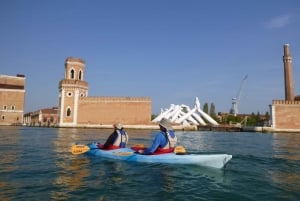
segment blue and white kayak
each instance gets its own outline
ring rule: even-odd
[[[190,164],[202,166],[207,167],[220,168],[224,168],[228,162],[232,159],[232,155],[224,154],[191,154],[177,155],[174,153],[168,153],[156,155],[143,155],[136,153],[133,149],[129,148],[123,148],[111,150],[103,150],[98,148],[97,143],[91,143],[87,145],[89,149],[86,153],[89,155],[98,156],[106,158],[135,162],[154,163],[158,163],[181,164]]]

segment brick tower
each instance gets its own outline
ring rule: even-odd
[[[294,101],[294,88],[293,81],[292,64],[292,58],[290,55],[290,53],[289,44],[285,44],[284,47],[284,54],[283,58],[284,68],[284,72],[285,90],[285,100],[292,101]]]
[[[81,59],[77,58],[68,57],[65,61],[65,74],[64,79],[59,82],[59,106],[58,110],[59,116],[59,126],[72,126],[77,124],[78,112],[78,105],[79,97],[84,97],[88,96],[88,83],[84,79],[85,61]]]

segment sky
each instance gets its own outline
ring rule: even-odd
[[[159,114],[162,108],[169,108],[171,104],[194,107],[195,97],[199,98],[201,106],[205,103],[214,104],[216,112],[229,112],[232,105],[232,98],[240,97],[238,107],[239,113],[266,113],[273,100],[284,99],[284,84],[282,56],[284,44],[290,44],[290,49],[293,60],[293,73],[295,94],[300,95],[300,0],[294,0],[209,0],[112,0],[108,1],[96,0],[25,0],[0,0],[0,74],[9,75],[24,74],[26,78],[25,112],[35,111],[44,108],[58,106],[58,82],[64,78],[64,64],[67,57],[81,58],[86,61],[85,79],[89,84],[89,96],[117,96],[150,97],[152,101],[152,114]]]

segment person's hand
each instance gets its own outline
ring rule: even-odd
[[[142,154],[144,153],[144,150],[138,150],[137,153]]]

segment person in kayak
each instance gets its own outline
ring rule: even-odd
[[[137,153],[148,155],[155,154],[160,154],[173,152],[177,142],[177,138],[171,124],[168,119],[164,118],[161,118],[163,119],[159,122],[160,132],[157,134],[156,134],[155,138],[151,146],[151,147],[148,148],[143,150],[137,150]]]
[[[118,123],[113,125],[114,127],[114,132],[109,136],[104,145],[99,144],[98,147],[102,149],[106,149],[108,150],[121,148],[125,148],[127,144],[128,140],[128,135],[126,131],[124,129],[122,124]]]

